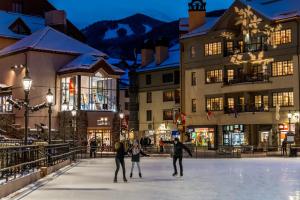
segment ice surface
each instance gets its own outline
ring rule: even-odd
[[[300,159],[278,158],[244,159],[184,159],[184,178],[172,177],[172,160],[169,158],[143,158],[141,162],[143,177],[142,179],[137,178],[137,169],[135,169],[133,180],[128,177],[128,183],[123,183],[119,172],[119,183],[112,183],[115,166],[114,159],[107,159],[85,160],[73,168],[67,171],[60,176],[50,177],[50,182],[39,188],[33,191],[28,190],[28,194],[21,198],[18,196],[14,199],[35,200],[61,200],[65,199],[80,200],[106,199],[121,200],[176,200],[244,200],[300,200]],[[128,175],[131,163],[129,159],[126,159],[127,176]]]

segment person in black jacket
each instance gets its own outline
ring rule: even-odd
[[[150,156],[146,154],[145,154],[139,146],[138,141],[135,141],[132,148],[129,150],[129,154],[130,153],[132,157],[131,162],[132,160],[132,166],[130,176],[130,178],[132,178],[134,166],[136,162],[138,169],[139,173],[139,177],[142,178],[141,170],[140,165],[140,155],[146,156]]]
[[[95,159],[96,157],[97,143],[95,139],[92,139],[90,143],[90,158],[94,157]]]
[[[183,170],[182,161],[183,153],[183,149],[188,152],[188,153],[192,158],[192,154],[191,152],[183,143],[179,142],[179,139],[177,138],[175,138],[174,141],[170,142],[164,142],[166,143],[170,143],[174,145],[173,159],[173,163],[174,171],[173,176],[176,176],[178,174],[177,169],[177,165],[176,167],[177,160],[179,160],[180,172],[180,176],[183,176]]]
[[[117,142],[115,145],[116,153],[115,160],[116,164],[116,168],[114,180],[115,184],[117,181],[117,177],[119,170],[121,164],[123,174],[123,178],[124,182],[127,182],[126,175],[125,167],[124,156],[128,153],[125,150],[124,143],[122,142]]]

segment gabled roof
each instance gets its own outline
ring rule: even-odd
[[[124,74],[124,71],[117,67],[108,63],[106,59],[101,56],[93,54],[87,53],[88,54],[83,54],[79,56],[69,63],[58,70],[58,74],[63,74],[77,72],[83,72],[94,73],[101,68],[103,68],[108,74],[113,75],[120,75]]]
[[[32,33],[42,29],[45,28],[45,22],[44,18],[40,17],[25,15],[24,14],[8,12],[4,11],[0,11],[0,37],[4,37],[17,39],[21,39],[27,36],[28,35],[18,34],[13,32],[9,27],[19,19],[20,20],[21,19],[26,25],[29,28]]]
[[[179,68],[180,62],[180,44],[178,43],[169,49],[169,57],[164,61],[160,64],[158,65],[155,60],[153,62],[146,66],[141,67],[136,70],[138,72],[147,72],[151,71],[160,70],[171,68]]]
[[[91,47],[83,43],[64,34],[50,27],[45,27],[45,28],[34,33],[30,35],[12,45],[7,47],[0,51],[0,56],[5,56],[17,53],[26,50],[35,50],[40,51],[60,53],[67,54],[85,54],[87,53],[100,56],[107,56],[98,50]]]

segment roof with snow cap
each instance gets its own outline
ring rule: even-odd
[[[18,34],[16,33],[11,30],[10,30],[9,26],[15,22],[16,20],[20,19],[27,25],[31,32],[32,33],[42,29],[45,28],[45,19],[41,17],[25,15],[20,13],[16,13],[3,11],[0,11],[0,35],[1,37],[5,37],[17,39],[21,39],[27,36],[28,35]]]
[[[61,53],[70,54],[84,54],[88,53],[91,54],[105,57],[106,55],[100,51],[89,46],[60,32],[48,26],[43,29],[37,31],[29,36],[28,36],[12,45],[5,48],[0,51],[0,56],[5,56],[21,52],[25,50],[36,50],[41,51]]]
[[[180,62],[180,45],[179,43],[173,46],[169,49],[169,57],[164,61],[160,64],[159,65],[154,61],[148,65],[143,67],[138,68],[137,71],[138,72],[147,72],[151,71],[160,70],[171,68],[179,68]]]

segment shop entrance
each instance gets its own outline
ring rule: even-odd
[[[104,151],[108,151],[110,149],[111,145],[111,130],[109,129],[88,129],[88,142],[90,143],[91,140],[96,138],[96,139],[99,149],[101,146]]]
[[[227,146],[240,146],[245,144],[245,140],[244,125],[225,125],[223,131],[223,144]]]
[[[214,148],[215,144],[215,128],[192,128],[194,129],[189,129],[190,135],[191,133],[192,142],[196,144],[196,145],[203,146],[207,146],[210,148]]]

